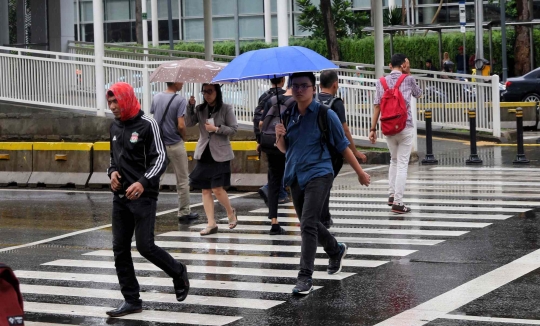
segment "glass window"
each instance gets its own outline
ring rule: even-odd
[[[188,40],[203,40],[204,38],[204,23],[202,19],[187,19],[189,20],[184,20],[184,27],[185,39]]]
[[[89,22],[93,22],[93,3],[90,1],[85,1],[80,3],[81,7],[82,14],[81,15],[81,21]]]
[[[238,0],[239,6],[239,13],[242,14],[263,14],[264,12],[264,0]]]
[[[168,20],[160,20],[158,23],[159,35],[159,39],[163,41],[169,41],[169,37]],[[173,19],[172,23],[173,31],[173,40],[178,40],[179,38],[179,23],[178,19]]]
[[[271,18],[272,24],[272,36],[273,38],[277,38],[278,36],[277,19],[277,15],[272,15],[272,20]]]
[[[158,0],[158,15],[159,19],[168,19],[168,0]],[[171,0],[172,16],[173,20],[178,18],[178,1],[176,0]],[[149,16],[147,17],[151,18],[150,11],[147,12],[149,12]]]
[[[234,18],[213,18],[213,35],[214,39],[234,39],[235,35],[235,27]]]
[[[236,0],[213,0],[212,3],[212,14],[213,16],[234,15],[235,13]],[[198,0],[201,2],[203,1]]]
[[[183,0],[183,4],[184,8],[183,13],[184,17],[202,17],[203,15],[203,1],[201,0]]]
[[[271,12],[273,13],[277,13],[277,0],[271,0]]]
[[[110,43],[115,42],[131,42],[131,36],[130,32],[131,28],[131,22],[119,22],[117,23],[104,23],[105,31],[105,41]]]
[[[264,16],[257,16],[255,17],[240,17],[239,22],[240,38],[264,38]]]
[[[105,20],[110,21],[125,20],[129,20],[129,0],[106,0],[104,9],[105,13]]]

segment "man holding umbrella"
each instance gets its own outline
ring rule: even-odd
[[[299,218],[302,238],[300,268],[296,285],[293,290],[293,294],[304,295],[309,294],[313,287],[312,276],[314,269],[314,262],[318,243],[322,246],[330,258],[327,272],[331,275],[339,273],[342,267],[342,262],[347,252],[346,244],[337,242],[335,238],[321,222],[323,211],[324,201],[320,198],[326,198],[332,186],[334,176],[329,146],[333,146],[351,166],[357,174],[359,182],[363,185],[369,186],[370,176],[364,172],[350,148],[342,126],[336,113],[314,100],[313,95],[315,91],[315,77],[312,72],[292,74],[291,79],[293,96],[297,103],[290,114],[290,118],[284,117],[284,124],[276,124],[276,144],[279,149],[286,154],[285,183],[290,186],[295,209]],[[325,146],[321,146],[321,139],[323,131],[318,127],[318,114],[324,114],[326,110],[328,135]]]

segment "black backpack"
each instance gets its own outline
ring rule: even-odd
[[[343,157],[341,153],[330,143],[330,132],[328,126],[328,110],[332,109],[325,104],[321,104],[318,112],[317,119],[319,129],[321,132],[320,142],[321,148],[323,151],[325,144],[329,150],[331,156],[331,160],[334,173],[334,177],[336,177],[341,169],[343,165]],[[283,125],[288,126],[290,120],[291,110],[289,109],[284,112],[282,116]],[[332,104],[337,98],[333,98],[328,101]],[[322,156],[322,150],[320,155]]]
[[[254,116],[253,120],[254,132],[259,141],[260,137],[259,123],[261,119],[264,109],[266,103],[271,97],[275,95],[275,90],[274,88],[267,91],[261,95],[259,102],[257,106],[254,111]]]
[[[23,299],[20,290],[18,281],[11,268],[0,262],[0,326],[5,326],[24,325]]]
[[[283,154],[275,145],[276,141],[275,128],[276,124],[281,123],[281,116],[287,109],[295,100],[292,97],[283,102],[280,100],[278,104],[278,98],[279,97],[275,96],[270,99],[270,104],[271,106],[263,120],[263,123],[260,131],[261,133],[260,140],[261,150],[268,154]]]

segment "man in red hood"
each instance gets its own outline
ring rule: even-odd
[[[154,119],[144,114],[131,86],[126,83],[116,83],[106,93],[109,107],[116,118],[110,126],[110,165],[108,172],[111,182],[111,189],[114,193],[112,219],[113,247],[116,271],[125,301],[119,308],[106,312],[110,317],[118,317],[143,311],[139,293],[139,285],[136,278],[131,253],[131,238],[135,235],[137,249],[142,256],[160,268],[172,278],[177,300],[182,302],[187,296],[190,288],[186,265],[177,261],[169,254],[154,243],[154,229],[156,214],[156,205],[159,192],[159,181],[167,166],[165,149],[157,123]]]

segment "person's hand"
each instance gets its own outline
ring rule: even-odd
[[[259,153],[261,153],[261,146],[262,145],[258,144],[257,145],[256,151]]]
[[[219,128],[211,124],[210,125],[207,121],[207,123],[205,123],[205,127],[208,132],[216,132]]]
[[[277,139],[278,139],[286,135],[286,131],[285,126],[281,123],[277,123],[275,127],[275,131]]]
[[[363,171],[358,175],[358,179],[361,185],[368,186],[370,185],[370,175]]]
[[[370,142],[373,144],[375,144],[377,139],[377,135],[375,131],[370,131],[369,138]]]
[[[259,130],[261,130],[263,125],[263,121],[259,121],[259,127],[258,125]]]
[[[119,173],[116,171],[114,171],[111,175],[111,188],[113,191],[117,191],[121,189],[122,187],[121,180],[120,182],[121,177]]]
[[[364,154],[358,151],[357,150],[354,154],[358,161],[362,163],[368,162],[367,161],[367,156]]]
[[[144,192],[144,188],[140,182],[136,182],[133,184],[127,189],[126,193],[126,197],[130,200],[134,200],[139,199],[143,192]]]
[[[189,100],[189,105],[193,105],[192,106],[196,104],[196,101],[194,96],[191,96]]]

